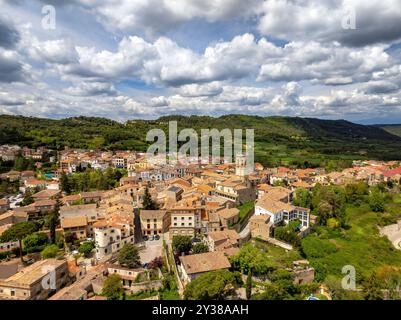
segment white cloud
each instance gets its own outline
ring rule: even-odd
[[[264,13],[259,22],[258,28],[261,33],[288,40],[295,40],[338,41],[346,45],[353,46],[362,46],[377,43],[384,43],[401,39],[401,8],[399,0],[372,0],[368,1],[362,0],[344,0],[340,1],[332,0],[327,1],[313,0],[295,0],[291,1],[283,0],[270,0],[264,2]],[[347,20],[351,12],[355,12],[356,29],[343,29],[343,21]]]

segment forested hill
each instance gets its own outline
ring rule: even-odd
[[[131,120],[124,124],[109,119],[92,117],[77,117],[58,120],[18,116],[0,115],[0,144],[15,144],[33,147],[44,145],[54,148],[60,149],[66,146],[77,148],[129,149],[146,150],[146,132],[153,128],[160,128],[167,131],[169,121],[176,120],[179,128],[193,128],[198,131],[202,128],[232,129],[237,128],[253,128],[255,132],[256,155],[258,160],[265,162],[278,161],[282,163],[294,161],[320,161],[324,159],[350,159],[364,157],[379,159],[400,159],[401,138],[376,126],[367,126],[355,124],[344,120],[324,120],[312,118],[286,117],[268,117],[237,115],[227,115],[216,118],[205,116],[172,116],[162,117],[156,120]]]
[[[400,136],[401,138],[401,124],[389,124],[385,125],[375,125],[375,126],[380,128],[394,135]]]

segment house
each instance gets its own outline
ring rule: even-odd
[[[138,288],[138,280],[139,280],[138,276],[145,274],[149,271],[143,268],[129,268],[122,266],[118,264],[108,263],[107,266],[107,270],[109,275],[116,274],[120,276],[123,288],[129,291],[131,289],[136,292],[140,291],[140,288]],[[149,283],[151,281],[143,280],[147,282],[146,284],[141,284],[148,290],[154,289],[158,289],[162,287],[162,281],[153,281],[153,283]]]
[[[14,224],[20,222],[24,222],[28,221],[28,214],[25,212],[21,211],[19,212],[15,210],[11,211],[9,211],[1,215],[0,216],[0,226],[6,225],[9,224]]]
[[[65,233],[69,231],[76,235],[77,239],[81,239],[94,236],[93,225],[99,218],[98,212],[96,204],[86,204],[84,205],[62,206],[60,209],[60,222],[63,229]]]
[[[41,200],[45,200],[56,199],[60,194],[61,196],[61,190],[51,190],[45,189],[47,190],[42,190],[32,195],[32,198],[36,201]]]
[[[87,204],[90,203],[95,203],[100,202],[101,199],[104,192],[105,191],[92,191],[90,192],[81,192],[80,195],[82,201]]]
[[[171,218],[171,222],[169,231],[169,235],[170,239],[177,235],[184,235],[194,237],[196,233],[200,231],[201,227],[201,217],[202,207],[197,205],[187,206],[178,203],[176,207],[169,209]]]
[[[0,214],[1,214],[8,211],[10,208],[9,200],[7,199],[0,199]]]
[[[110,258],[122,248],[126,243],[134,243],[134,222],[133,215],[115,213],[110,215],[105,219],[97,221],[93,226],[95,240],[96,254],[96,260],[102,260]]]
[[[55,209],[57,202],[56,200],[49,199],[47,200],[38,200],[33,203],[29,205],[29,207],[33,207],[38,213],[38,215],[45,215],[53,212]]]
[[[88,224],[87,217],[85,216],[78,216],[74,217],[67,217],[62,219],[61,222],[61,227],[63,230],[64,234],[69,233],[76,239],[79,240],[83,240],[87,238],[88,238]]]
[[[267,214],[261,214],[257,215],[254,215],[249,219],[251,236],[253,238],[258,238],[266,241],[267,239],[271,237],[273,224],[270,220],[271,216]]]
[[[255,190],[246,184],[243,179],[234,178],[230,178],[223,182],[219,181],[216,181],[216,188],[214,194],[218,196],[229,200],[237,205],[242,204],[246,202],[255,200],[256,197]]]
[[[230,269],[231,265],[227,257],[224,252],[218,251],[210,252],[198,254],[184,256],[178,257],[181,263],[180,268],[182,278],[185,282],[189,282],[194,279],[206,272],[214,271],[219,270]]]
[[[235,224],[239,221],[239,209],[235,208],[226,208],[217,212],[220,219],[221,226],[224,228],[227,228]]]
[[[10,251],[19,247],[19,242],[17,241],[12,241],[8,242],[0,242],[0,252],[6,252]],[[0,228],[0,238],[2,234],[12,226],[12,224],[8,224],[4,225],[1,225]]]
[[[389,180],[397,182],[397,183],[401,181],[401,166],[394,169],[384,172],[384,179],[386,179],[386,181],[390,181]]]
[[[293,195],[293,191],[290,190],[286,188],[279,186],[275,187],[267,184],[261,184],[257,186],[257,198],[259,199],[267,195],[273,200],[279,201],[287,203],[292,201]]]
[[[81,198],[82,197],[78,194],[76,194],[72,195],[64,196],[61,200],[61,201],[63,204],[72,205],[75,203],[80,202]]]
[[[298,188],[303,188],[308,190],[311,191],[314,185],[310,183],[300,180],[298,181],[296,181],[292,183],[291,182],[291,186],[293,191],[297,189]]]
[[[168,198],[173,199],[174,202],[180,201],[182,199],[182,195],[184,191],[182,188],[174,185],[165,190],[164,193],[167,199]]]
[[[11,171],[1,174],[0,173],[0,178],[5,180],[9,180],[10,182],[14,182],[20,180],[21,174],[21,172],[12,170]]]
[[[7,279],[0,279],[0,299],[27,300],[44,300],[48,298],[67,284],[69,280],[67,261],[55,259],[45,259],[37,262],[21,270]]]
[[[209,232],[208,235],[207,240],[210,252],[211,251],[223,251],[226,249],[231,248],[235,248],[239,247],[239,243],[240,237],[237,231],[235,230],[225,230],[221,231],[217,231]]]
[[[149,235],[159,235],[167,232],[171,222],[170,213],[165,210],[141,210],[140,213],[141,228],[144,236]]]
[[[301,223],[302,229],[309,229],[309,219],[310,209],[294,206],[292,204],[274,200],[272,200],[268,194],[262,198],[258,200],[255,205],[255,215],[259,215],[266,214],[270,215],[272,222],[274,226],[282,222],[287,223],[293,220],[299,219]]]

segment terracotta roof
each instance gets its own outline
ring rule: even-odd
[[[399,174],[397,175],[401,174],[401,165],[400,167],[390,170],[384,173],[384,176],[389,177],[393,176]]]
[[[229,260],[223,252],[206,252],[208,253],[197,254],[185,256],[181,256],[180,259],[181,263],[187,274],[193,274],[223,269],[227,269],[231,267]]]
[[[85,216],[78,216],[76,217],[69,217],[61,219],[61,227],[64,228],[71,228],[75,227],[86,226],[87,224],[87,217]]]
[[[303,181],[297,181],[293,183],[292,182],[292,186],[298,188],[312,188],[313,186],[313,185]]]
[[[210,237],[213,241],[230,240],[236,240],[236,241],[240,239],[240,237],[237,231],[229,229],[228,230],[218,231],[209,232],[208,237]]]
[[[239,215],[239,209],[235,208],[231,208],[229,209],[228,208],[218,211],[218,213],[221,218],[228,219],[232,218],[238,215]]]
[[[55,201],[57,200],[46,199],[44,200],[38,200],[30,205],[31,206],[35,207],[42,206],[55,206],[57,202]]]
[[[38,192],[31,196],[35,199],[41,198],[44,199],[48,199],[62,192],[59,190],[43,190]]]
[[[166,214],[166,210],[142,210],[141,209],[140,214],[141,219],[163,219],[163,218]]]
[[[277,213],[284,210],[286,211],[290,211],[294,209],[294,206],[290,204],[275,200],[273,200],[268,196],[270,195],[266,195],[260,199],[256,201],[256,206],[259,206],[268,211],[272,213]]]

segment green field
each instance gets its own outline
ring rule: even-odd
[[[354,266],[356,270],[357,281],[366,278],[378,267],[385,265],[401,266],[401,251],[394,248],[389,240],[385,237],[381,237],[379,233],[378,226],[384,214],[392,215],[395,217],[401,217],[400,197],[398,194],[394,199],[386,205],[386,213],[379,213],[372,212],[366,203],[359,207],[347,206],[346,211],[348,226],[345,230],[331,230],[326,227],[317,227],[316,232],[303,239],[302,246],[309,246],[314,248],[313,255],[306,255],[306,257],[316,269],[317,273],[316,275],[319,280],[324,280],[327,275],[343,276],[342,271],[343,266],[348,265]]]

